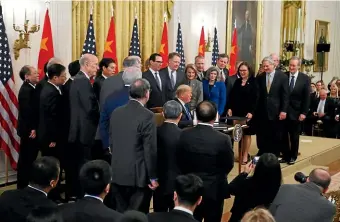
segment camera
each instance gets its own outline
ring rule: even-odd
[[[252,164],[255,165],[256,165],[260,157],[259,156],[255,156],[252,160]]]
[[[304,175],[302,172],[298,172],[294,175],[294,179],[298,182],[302,184],[306,182],[308,177],[309,176]]]

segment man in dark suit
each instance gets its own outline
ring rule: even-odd
[[[283,146],[283,159],[279,162],[286,162],[289,164],[294,164],[297,158],[299,147],[299,139],[301,131],[301,124],[305,119],[309,110],[310,98],[310,78],[305,74],[299,71],[300,65],[301,63],[299,57],[292,57],[289,62],[289,74],[288,72],[290,94],[289,99],[289,103],[287,111],[287,117],[285,121],[284,131],[283,137],[284,141]]]
[[[309,176],[306,183],[302,184],[287,184],[281,185],[280,189],[269,209],[277,222],[284,222],[288,221],[293,222],[308,221],[312,222],[333,221],[336,211],[336,206],[324,197],[323,194],[327,192],[329,185],[331,181],[331,177],[328,172],[323,169],[314,169]]]
[[[85,195],[82,199],[80,199],[76,202],[65,204],[60,207],[62,214],[64,222],[72,222],[76,221],[89,222],[96,221],[111,222],[117,222],[121,219],[121,214],[107,207],[103,204],[103,200],[108,193],[110,189],[110,185],[112,174],[112,172],[108,163],[102,160],[93,160],[83,165],[80,171],[80,179]]]
[[[113,154],[111,163],[113,172],[112,178],[117,206],[117,211],[123,212],[129,209],[141,211],[147,213],[149,209],[145,209],[145,198],[148,197],[149,189],[155,190],[158,185],[156,172],[157,158],[157,145],[156,124],[154,114],[144,107],[149,98],[150,92],[150,85],[146,79],[137,79],[130,85],[130,94],[131,100],[125,105],[114,110],[111,115],[110,124],[110,146]]]
[[[164,104],[163,109],[163,115],[165,119],[164,123],[157,128],[157,173],[159,181],[160,187],[155,190],[153,200],[153,207],[155,212],[166,212],[173,209],[174,207],[173,197],[175,180],[178,173],[178,170],[176,164],[176,158],[175,153],[178,142],[181,132],[177,125],[181,118],[182,114],[182,108],[180,104],[176,101],[170,100]]]
[[[104,58],[100,61],[99,66],[99,68],[98,73],[93,84],[93,88],[99,102],[100,98],[100,93],[103,82],[109,77],[114,75],[115,73],[114,74],[116,67],[115,61],[111,58]]]
[[[190,86],[186,85],[181,85],[177,88],[176,93],[176,97],[174,100],[180,104],[182,108],[182,113],[180,121],[177,125],[181,128],[183,128],[194,125],[193,124],[193,116],[190,111],[189,103],[191,100],[192,94],[192,90]]]
[[[20,78],[24,81],[19,91],[18,98],[19,109],[18,118],[18,124],[17,133],[20,138],[20,146],[19,157],[17,167],[17,188],[20,189],[24,188],[28,185],[31,166],[34,161],[38,155],[39,149],[36,136],[37,135],[38,119],[38,109],[39,99],[36,92],[35,87],[39,80],[39,75],[37,71],[34,67],[28,66],[23,66],[19,73]]]
[[[183,71],[178,69],[181,61],[180,53],[179,55],[177,52],[173,52],[168,55],[168,66],[160,70],[160,75],[162,79],[165,79],[165,100],[166,98],[165,102],[171,100],[175,99],[175,94],[177,87],[183,83],[185,75]]]
[[[81,68],[80,72],[75,77],[70,90],[70,106],[71,118],[68,142],[74,144],[73,150],[70,154],[69,159],[72,160],[73,165],[71,174],[74,181],[72,182],[73,192],[78,194],[78,198],[84,196],[77,187],[79,187],[76,182],[78,177],[79,171],[82,164],[91,159],[91,148],[93,145],[99,118],[99,109],[97,100],[90,82],[90,78],[96,74],[98,67],[98,60],[96,56],[89,54],[84,54],[79,61]]]
[[[202,179],[197,176],[193,174],[189,174],[187,175],[181,175],[176,178],[174,186],[175,188],[174,197],[175,207],[172,211],[168,212],[152,213],[148,215],[149,222],[160,222],[158,221],[167,222],[174,222],[172,221],[181,222],[196,222],[195,218],[193,217],[193,213],[198,205],[201,203],[204,190],[203,183]]]
[[[38,141],[40,142],[41,148],[41,152],[42,156],[52,156],[58,159],[61,164],[61,168],[64,168],[66,158],[65,157],[66,153],[65,146],[67,142],[68,136],[61,132],[65,130],[63,111],[64,107],[63,98],[60,86],[62,86],[66,79],[66,69],[63,65],[57,64],[53,64],[48,67],[49,79],[46,85],[42,89],[40,94],[39,111]],[[53,190],[48,197],[56,201],[61,201],[60,193],[60,189],[59,185],[58,188]]]
[[[4,192],[0,197],[0,208],[1,222],[26,222],[26,218],[31,211],[36,207],[42,206],[56,208],[56,204],[47,198],[47,194],[55,187],[58,182],[60,169],[58,160],[52,157],[41,157],[34,161],[31,167],[30,181],[28,187],[23,189],[15,190],[9,190]]]
[[[147,108],[161,107],[163,106],[165,102],[165,98],[166,80],[165,75],[160,75],[160,70],[163,62],[160,54],[155,53],[150,56],[149,61],[149,69],[145,72],[143,74],[143,78],[148,80],[150,84],[151,88],[150,98],[147,104],[146,103]]]
[[[197,79],[202,82],[205,77],[205,73],[204,69],[205,63],[204,59],[206,59],[202,56],[199,55],[195,57],[195,66],[197,70]]]
[[[288,77],[280,71],[275,70],[275,66],[272,58],[270,56],[263,58],[262,65],[265,72],[261,74],[257,75],[256,79],[258,86],[259,95],[257,109],[255,112],[258,128],[257,129],[257,145],[259,149],[258,155],[262,155],[264,153],[272,153],[279,157],[280,150],[278,145],[282,143],[282,134],[283,122],[286,118],[289,101],[289,90]]]
[[[233,167],[234,163],[234,155],[231,143],[230,137],[213,129],[213,125],[217,115],[217,109],[214,103],[207,101],[200,102],[196,109],[198,124],[196,127],[182,131],[176,151],[176,160],[181,174],[186,174],[193,173],[201,178],[204,183],[204,191],[202,204],[197,207],[194,213],[195,218],[199,221],[214,222],[220,222],[222,215],[224,199],[230,197],[226,189],[228,183],[227,176]]]

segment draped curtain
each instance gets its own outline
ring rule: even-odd
[[[76,1],[72,0],[72,56],[73,60],[79,59],[85,38],[91,9],[93,6],[93,16],[96,41],[97,53],[98,58],[101,59],[103,54],[107,35],[110,23],[110,19],[112,14],[112,8],[113,6],[116,32],[117,52],[117,56],[119,67],[122,67],[122,60],[128,55],[134,19],[137,14],[141,53],[142,61],[145,61],[153,52],[159,52],[159,50],[164,19],[164,14],[166,13],[168,19],[170,19],[174,0],[150,1],[117,1],[113,0],[105,1]]]
[[[298,10],[302,8],[301,5],[302,5],[301,1],[284,1],[283,22],[283,26],[286,30],[286,36],[284,36],[284,40],[290,40],[294,41],[298,40],[297,37],[297,29],[299,24],[299,20],[301,20],[302,16],[298,14]]]

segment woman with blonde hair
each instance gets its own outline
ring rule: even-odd
[[[242,222],[275,222],[275,220],[274,218],[268,210],[260,208],[256,208],[256,209],[250,211],[245,214],[241,221]]]

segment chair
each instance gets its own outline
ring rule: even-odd
[[[321,120],[317,120],[317,123],[312,125],[312,136],[324,137],[323,136],[323,131],[322,127],[323,123]],[[316,133],[316,135],[313,134]]]
[[[333,222],[339,222],[340,220],[340,190],[336,190],[338,191],[332,191],[328,193],[325,194],[325,197],[333,203],[335,204],[336,208],[336,213],[334,217]]]

